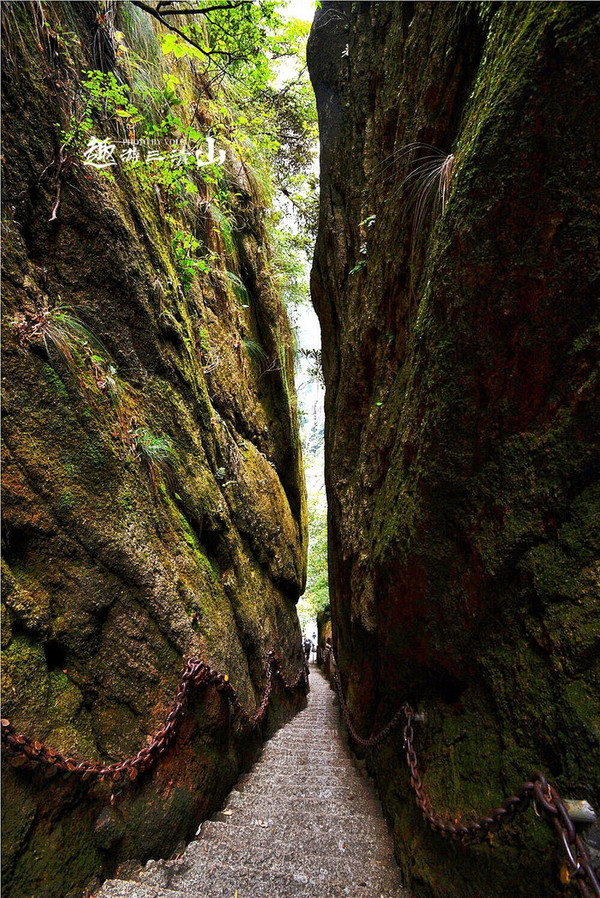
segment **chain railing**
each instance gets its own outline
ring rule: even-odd
[[[573,882],[578,885],[583,898],[600,898],[600,882],[583,843],[576,831],[575,826],[555,786],[548,783],[543,773],[538,771],[499,806],[487,814],[463,823],[450,824],[432,809],[431,803],[424,789],[418,769],[418,760],[414,745],[413,722],[418,715],[408,703],[404,703],[387,725],[375,735],[365,739],[358,733],[351,717],[344,694],[340,675],[333,649],[328,645],[329,656],[332,663],[333,677],[344,722],[353,741],[363,748],[374,748],[390,736],[392,732],[404,724],[404,748],[406,761],[409,771],[411,788],[415,794],[417,805],[430,828],[444,836],[464,844],[480,841],[497,832],[533,803],[534,810],[555,829],[565,861],[561,874],[561,881],[565,884]]]
[[[206,662],[198,658],[190,658],[183,667],[174,702],[167,713],[162,728],[155,733],[150,742],[135,755],[124,760],[110,764],[78,760],[72,757],[67,757],[24,734],[17,733],[8,719],[1,719],[1,737],[8,750],[10,763],[14,766],[37,765],[43,767],[46,778],[59,774],[76,776],[84,781],[118,783],[122,781],[134,781],[142,774],[151,770],[173,743],[189,710],[189,699],[193,691],[210,684],[226,696],[232,709],[233,716],[244,730],[256,729],[265,717],[271,698],[274,674],[279,677],[287,691],[294,692],[301,684],[305,689],[308,682],[308,668],[305,663],[293,682],[287,682],[278,655],[271,649],[265,655],[265,686],[261,702],[254,713],[250,714],[242,706],[236,690],[227,676],[216,671]]]
[[[340,676],[333,650],[329,647],[335,685],[344,722],[352,739],[363,748],[373,748],[380,744],[404,723],[404,746],[411,787],[415,794],[417,804],[429,826],[443,836],[465,844],[484,839],[512,821],[533,802],[534,809],[553,826],[558,836],[565,859],[563,881],[577,883],[584,898],[600,898],[600,882],[581,839],[555,786],[548,783],[542,772],[537,772],[499,806],[486,815],[464,823],[451,824],[434,811],[421,781],[414,743],[413,723],[417,713],[405,702],[387,725],[375,735],[365,739],[359,734],[352,720],[344,695]],[[117,783],[121,781],[134,781],[142,774],[151,770],[173,743],[189,710],[189,699],[192,691],[211,684],[228,698],[234,717],[245,731],[255,729],[264,720],[271,698],[274,674],[280,678],[286,690],[293,692],[301,685],[305,687],[308,681],[308,668],[306,663],[292,682],[287,682],[278,655],[270,649],[265,656],[265,687],[260,704],[252,715],[244,709],[229,678],[213,669],[207,662],[197,658],[189,658],[182,671],[174,702],[167,713],[162,728],[155,733],[149,744],[132,757],[109,765],[67,757],[24,734],[18,734],[8,719],[1,720],[1,737],[9,752],[9,760],[14,766],[37,765],[42,767],[47,778],[58,774],[78,776],[83,781]]]

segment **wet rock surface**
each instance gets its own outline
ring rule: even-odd
[[[171,896],[201,896],[210,898],[308,898],[406,898],[407,894],[401,887],[400,874],[393,857],[391,838],[370,782],[358,768],[338,727],[339,717],[333,693],[317,668],[312,666],[308,706],[270,740],[252,771],[242,778],[215,819],[202,824],[198,836],[175,861],[149,862],[134,880],[106,882],[96,898],[167,898]]]

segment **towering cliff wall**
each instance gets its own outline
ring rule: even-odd
[[[564,795],[600,803],[599,624],[598,262],[597,203],[599,80],[598,60],[599,16],[593,4],[323,3],[313,23],[307,56],[318,103],[322,146],[320,227],[313,271],[313,298],[322,326],[326,400],[326,472],[330,514],[330,580],[334,639],[351,710],[363,735],[382,727],[406,697],[428,716],[416,735],[427,792],[450,820],[488,810],[538,767],[555,779]],[[416,896],[535,896],[561,894],[551,833],[530,815],[489,846],[460,850],[425,829],[408,788],[400,733],[371,755],[408,883]]]
[[[253,709],[264,688],[264,652],[275,646],[291,675],[298,670],[300,636],[295,607],[305,579],[305,493],[298,436],[288,320],[272,280],[258,172],[231,146],[222,97],[201,77],[202,65],[162,53],[150,18],[130,5],[85,3],[3,4],[3,391],[3,477],[3,714],[14,726],[66,755],[109,762],[130,756],[158,729],[173,698],[183,658],[200,655],[232,679],[245,706]],[[3,888],[7,896],[66,897],[99,880],[125,861],[169,854],[221,800],[260,745],[260,735],[239,740],[228,725],[227,705],[214,690],[201,693],[178,740],[151,775],[112,794],[108,785],[77,783],[6,766],[3,772]],[[179,170],[148,160],[145,148],[139,166],[126,166],[122,144],[116,167],[96,168],[83,164],[89,137],[127,140],[134,117],[122,99],[138,95],[147,124],[167,122],[175,150],[185,138],[209,162],[206,134],[219,132],[214,156],[226,149],[225,164]],[[280,724],[301,702],[277,691],[268,726]],[[116,75],[95,85],[84,72],[99,69]],[[183,135],[168,117],[169,113],[194,126]]]

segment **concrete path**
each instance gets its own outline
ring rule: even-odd
[[[202,823],[196,840],[191,842],[177,861],[150,861],[140,873],[139,882],[113,880],[105,883],[96,898],[339,898],[410,898],[401,887],[399,872],[393,857],[391,839],[368,779],[358,769],[340,733],[338,712],[330,687],[316,667],[311,665],[308,706],[266,744],[261,756],[249,774],[241,779],[215,820]]]

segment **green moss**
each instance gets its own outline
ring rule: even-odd
[[[55,744],[81,757],[92,758],[97,756],[97,750],[91,724],[90,714],[84,709],[84,701],[82,693],[62,670],[52,670],[49,676],[48,718],[51,722],[52,728],[52,739]]]
[[[35,724],[45,719],[49,693],[49,686],[45,655],[41,645],[32,643],[26,636],[17,636],[2,654],[3,687],[4,699],[4,713],[9,716],[18,715],[15,723],[21,726]]]
[[[90,811],[84,814],[76,810],[59,819],[51,822],[47,821],[32,832],[26,852],[18,859],[13,872],[10,894],[16,898],[29,898],[33,895],[43,895],[49,898],[64,898],[74,896],[71,883],[86,882],[95,874],[101,876],[103,868],[103,857],[94,846],[92,838],[92,816]]]
[[[42,367],[42,373],[49,387],[59,396],[62,401],[66,402],[70,401],[69,393],[63,381],[53,367],[47,363],[44,363]]]
[[[130,491],[124,489],[119,495],[119,503],[122,510],[128,513],[133,513],[135,506],[133,497]]]
[[[58,497],[57,506],[58,510],[62,513],[67,513],[73,509],[75,505],[75,498],[71,490],[67,490]]]
[[[201,554],[201,563],[205,571],[207,572],[212,583],[216,583],[218,580],[218,571],[214,568],[209,559],[205,554]]]
[[[236,525],[240,502],[236,497],[223,497],[213,474],[236,443],[270,425],[253,392],[266,387],[255,372],[240,365],[233,343],[247,334],[247,323],[221,284],[198,278],[185,300],[178,293],[170,248],[173,229],[201,229],[199,205],[164,215],[165,196],[157,196],[153,179],[119,168],[114,177],[84,179],[83,193],[73,193],[66,171],[59,211],[60,227],[51,235],[47,220],[56,194],[49,182],[40,186],[38,216],[28,208],[21,223],[54,252],[43,279],[50,302],[60,295],[110,347],[120,405],[98,376],[88,393],[65,373],[65,384],[55,370],[18,345],[13,326],[6,328],[6,442],[14,462],[10,474],[10,520],[15,534],[10,560],[13,585],[4,594],[17,637],[8,632],[3,662],[4,712],[18,727],[60,750],[82,758],[123,757],[134,753],[161,723],[181,669],[182,648],[209,656],[220,669],[232,669],[244,700],[255,700],[248,659],[263,652],[265,633],[277,633],[283,647],[295,643],[297,624],[287,612],[289,583],[277,587],[256,562]],[[235,742],[221,720],[212,735],[201,714],[196,727],[152,775],[124,792],[118,803],[117,837],[104,852],[94,836],[95,821],[110,795],[100,787],[89,789],[58,778],[43,783],[19,771],[9,777],[4,807],[23,808],[18,830],[12,817],[5,829],[5,866],[10,872],[6,898],[76,896],[93,875],[112,873],[121,859],[171,853],[177,842],[194,834],[199,815],[210,813],[235,781],[249,747]],[[54,96],[54,60],[44,53],[49,35],[31,36],[35,5],[15,5],[13,13],[29,23],[25,52],[15,37],[18,77],[2,81],[12,118],[5,158],[7,190],[25,195],[54,155],[65,94]],[[159,483],[160,503],[142,475],[131,434],[143,428],[173,437],[176,466],[173,484]],[[80,90],[75,72],[86,67],[93,23],[78,4],[46,4],[43,10],[53,29],[59,21],[80,37],[60,78],[70,81],[66,93]],[[10,262],[9,317],[31,300],[32,288],[22,278],[26,270],[42,293],[41,258],[27,259],[28,248],[15,230]],[[290,438],[290,403],[275,373],[268,385],[276,427],[265,439],[272,458],[285,455]],[[262,337],[273,346],[280,305],[274,293],[263,306],[259,295],[251,312]],[[266,263],[260,209],[252,208],[255,246],[244,262],[252,278],[262,282]],[[196,532],[208,515],[219,561],[222,552],[231,568],[224,588],[218,563],[207,555]],[[206,101],[186,61],[176,64],[185,105]],[[152,24],[143,33],[156,52],[158,81],[172,64],[161,54]],[[178,344],[164,339],[157,324],[163,311],[184,339]],[[208,336],[220,363],[210,378],[202,371]],[[301,492],[301,472],[297,465],[285,475]],[[25,807],[14,784],[17,778],[35,811]],[[262,596],[241,596],[247,578]],[[242,201],[235,231],[248,228]],[[249,489],[243,502],[264,509]],[[201,610],[201,619],[190,628],[190,610]],[[290,704],[282,701],[281,717],[290,713]],[[134,54],[137,44],[127,35],[127,45]],[[285,324],[276,335],[285,344]],[[179,509],[170,496],[176,485]]]
[[[566,688],[565,693],[568,705],[565,716],[569,717],[570,734],[577,734],[577,742],[581,740],[584,735],[588,742],[592,744],[600,742],[600,702],[584,678],[571,682]],[[596,665],[595,676],[600,676],[600,665]],[[585,765],[583,765],[582,774],[585,770]]]
[[[1,802],[3,851],[2,855],[2,876],[5,888],[10,881],[14,861],[22,855],[26,846],[28,837],[36,817],[36,803],[27,793],[27,789],[20,784],[17,777],[11,772],[6,774],[4,781],[5,789],[10,782],[11,800]]]

